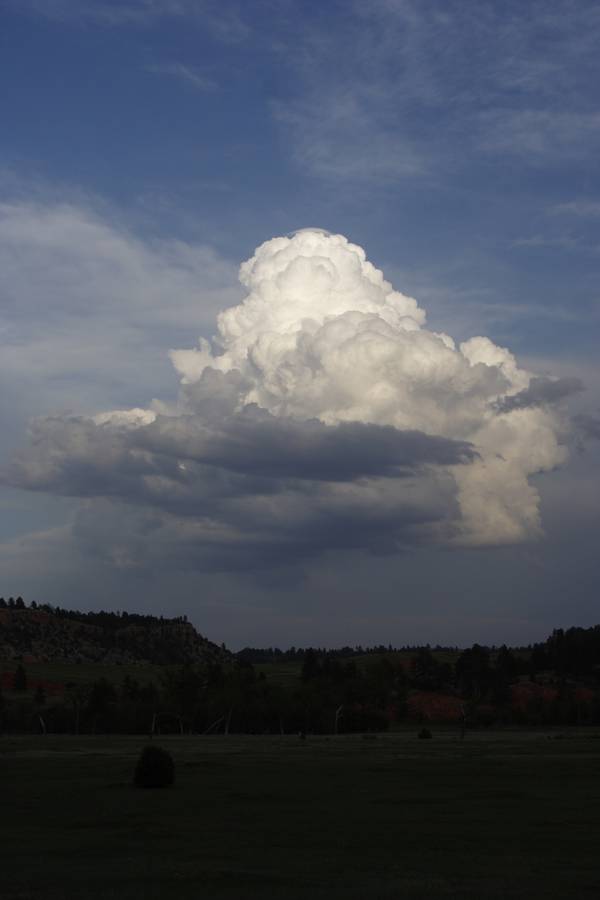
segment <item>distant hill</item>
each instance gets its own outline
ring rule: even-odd
[[[49,607],[35,608],[0,608],[0,659],[7,661],[21,659],[28,663],[59,661],[77,663],[94,663],[117,664],[148,663],[159,665],[224,661],[232,658],[229,652],[199,634],[191,623],[182,618],[167,619],[152,616],[123,613],[92,612],[88,613]]]

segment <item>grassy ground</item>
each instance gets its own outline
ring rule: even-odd
[[[139,790],[130,786],[132,770],[142,742],[134,737],[4,737],[0,739],[2,820],[0,882],[2,900],[162,900],[170,898],[278,898],[366,898],[552,898],[573,900],[600,896],[600,742],[598,734],[572,732],[558,740],[532,733],[471,734],[461,743],[452,732],[436,732],[432,741],[421,741],[413,731],[366,739],[356,736],[299,739],[294,737],[160,737],[176,760],[177,785],[168,790]]]
[[[88,684],[101,678],[105,678],[116,685],[120,685],[126,676],[136,679],[141,685],[153,681],[158,684],[163,668],[149,664],[129,664],[121,665],[98,663],[88,663],[76,664],[68,662],[53,661],[45,663],[27,663],[25,667],[28,680],[33,683],[39,680],[63,683]],[[1,667],[3,672],[13,673],[18,663],[6,664]]]
[[[254,664],[254,668],[265,675],[267,679],[286,687],[295,687],[300,680],[303,664],[301,660],[279,660],[274,662]],[[412,658],[416,656],[416,651],[394,651],[390,652],[365,654],[351,657],[341,657],[336,660],[342,664],[353,662],[358,668],[363,670],[385,658],[395,665],[402,663],[405,667],[409,666]],[[451,653],[434,653],[439,662],[446,662]],[[452,663],[459,654],[456,653],[452,657]]]
[[[86,663],[78,664],[56,660],[44,663],[27,663],[25,667],[30,683],[39,680],[63,683],[88,684],[103,677],[118,686],[126,676],[130,676],[142,684],[153,682],[158,685],[166,667],[149,664],[126,664],[120,665],[100,663]],[[254,666],[257,672],[263,673],[269,680],[282,686],[293,689],[299,682],[302,669],[302,660],[281,660],[270,663],[259,663]],[[411,650],[397,651],[359,655],[349,658],[339,658],[340,663],[352,661],[362,670],[384,658],[395,664],[402,663],[407,669],[418,652]],[[440,663],[455,664],[461,651],[443,650],[433,650],[433,656]],[[0,664],[0,675],[4,672],[14,673],[17,662]]]
[[[294,687],[300,678],[302,669],[302,660],[280,660],[272,663],[258,663],[254,666],[257,671],[264,673],[267,678],[285,687]],[[348,657],[339,657],[338,661],[342,664],[352,662],[360,669],[366,669],[370,666],[385,659],[395,665],[402,664],[406,669],[410,668],[411,661],[417,656],[417,651],[411,650],[399,650],[365,654]],[[447,663],[454,667],[461,651],[447,650],[432,650],[433,656],[439,664]]]

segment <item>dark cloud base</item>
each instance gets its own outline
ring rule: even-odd
[[[3,483],[16,487],[87,499],[87,504],[76,520],[74,532],[88,550],[123,568],[180,566],[205,570],[248,570],[289,565],[334,550],[349,548],[383,554],[449,536],[459,516],[455,485],[446,467],[467,465],[477,457],[473,447],[466,442],[391,427],[350,422],[331,427],[318,421],[276,417],[252,404],[233,414],[229,402],[215,401],[212,408],[204,406],[205,414],[159,415],[150,424],[133,427],[77,417],[48,417],[32,423],[30,444],[1,475]],[[225,375],[216,381],[226,386]]]

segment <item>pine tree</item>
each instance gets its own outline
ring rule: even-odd
[[[46,699],[46,694],[44,688],[42,684],[38,684],[35,694],[34,699],[35,704],[40,707],[45,705]]]
[[[14,674],[13,679],[13,689],[16,691],[27,691],[27,677],[26,672],[22,664],[19,664]]]

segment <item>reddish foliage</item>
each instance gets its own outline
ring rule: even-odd
[[[34,692],[40,687],[43,689],[47,697],[56,696],[62,696],[65,691],[65,683],[49,681],[40,679],[34,679],[28,678],[27,693]],[[14,680],[14,672],[5,671],[0,674],[0,685],[3,690],[12,691]]]
[[[595,700],[595,695],[594,691],[589,688],[581,686],[576,688],[574,694],[574,698],[577,703],[582,704],[590,704]]]
[[[48,621],[51,617],[49,613],[43,610],[21,609],[12,609],[4,608],[0,610],[0,624],[8,625],[15,621],[34,621],[44,623]]]
[[[32,689],[37,690],[38,686],[41,686],[47,696],[62,696],[65,692],[65,687],[64,683],[41,680],[32,681]]]
[[[457,722],[461,720],[463,715],[463,703],[460,698],[438,692],[432,692],[416,691],[407,700],[407,710],[409,717],[421,720]]]
[[[541,685],[534,682],[522,682],[517,684],[511,685],[511,693],[512,707],[523,712],[527,711],[530,703],[536,700],[544,705],[549,705],[557,699],[559,693],[557,689],[553,687],[545,685]]]

